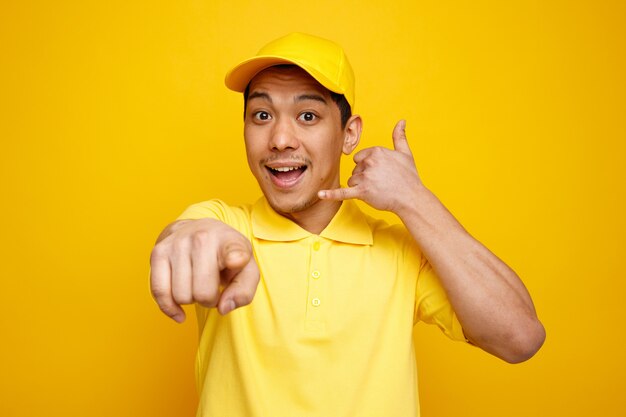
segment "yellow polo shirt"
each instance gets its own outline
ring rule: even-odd
[[[405,228],[400,225],[390,225],[365,215],[353,201],[345,201],[326,229],[318,235],[312,234],[273,211],[265,199],[261,198],[254,206],[231,207],[217,199],[193,205],[181,215],[179,219],[216,218],[233,227],[250,239],[261,277],[253,302],[222,317],[216,310],[196,306],[200,335],[196,366],[196,373],[200,399],[197,417],[344,417],[418,416],[417,377],[412,334],[414,324],[420,321],[436,324],[452,339],[465,340],[461,327],[434,272]]]

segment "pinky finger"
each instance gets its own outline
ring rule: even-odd
[[[166,315],[181,324],[184,321],[186,316],[184,310],[173,300],[171,285],[171,271],[168,259],[157,258],[154,255],[151,260],[150,279],[150,283],[151,293],[160,310]]]
[[[358,189],[355,187],[349,187],[347,188],[341,188],[330,190],[322,190],[318,192],[318,196],[320,199],[335,200],[340,200],[338,201],[357,198],[360,196]]]

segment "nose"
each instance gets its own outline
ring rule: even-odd
[[[295,126],[287,119],[283,118],[276,121],[271,132],[271,136],[269,144],[272,151],[284,151],[290,149],[297,149],[299,146],[299,142],[296,135]]]

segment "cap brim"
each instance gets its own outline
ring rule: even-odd
[[[260,72],[265,69],[276,65],[287,64],[293,64],[303,69],[323,86],[331,91],[340,94],[346,94],[340,87],[333,83],[306,63],[275,56],[269,56],[257,56],[242,62],[227,73],[225,79],[225,83],[228,88],[234,91],[243,92],[251,80]]]

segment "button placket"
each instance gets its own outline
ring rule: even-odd
[[[307,303],[307,321],[322,321],[322,316],[321,312],[324,300],[323,299],[322,283],[323,275],[319,263],[320,256],[321,242],[317,236],[311,245],[310,269],[309,270],[308,283],[309,291]]]

